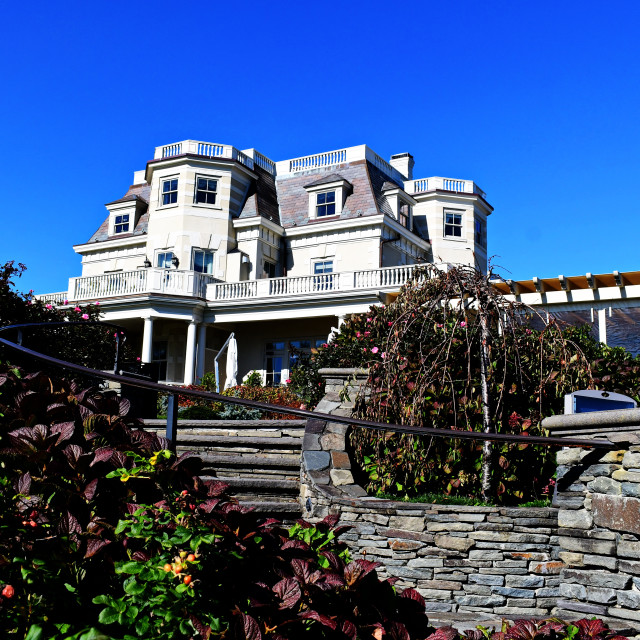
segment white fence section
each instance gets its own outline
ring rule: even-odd
[[[39,295],[35,295],[35,298],[46,304],[61,305],[68,299],[68,294],[67,290],[62,292],[51,293]]]
[[[346,162],[347,156],[347,149],[343,149],[335,151],[327,152],[319,154],[306,156],[294,159],[289,161],[289,171],[290,173],[335,165]]]
[[[140,294],[165,294],[204,298],[206,294],[206,285],[220,281],[212,276],[192,271],[186,271],[154,268],[84,277],[70,279],[69,299],[74,301],[85,300],[94,300]]]
[[[235,160],[252,170],[254,165],[254,160],[233,146],[194,140],[187,140],[155,148],[154,159],[168,158],[183,154],[190,154],[212,158],[217,157]]]
[[[399,288],[411,278],[416,267],[413,265],[393,267],[373,270],[364,270],[355,272],[355,282],[354,284],[356,289],[362,289],[378,287],[390,287]]]
[[[38,296],[42,301],[60,304],[67,298],[72,301],[97,300],[133,295],[158,294],[203,298],[213,301],[229,301],[291,296],[320,297],[356,290],[377,289],[397,290],[415,274],[416,265],[393,267],[313,275],[275,278],[234,282],[222,282],[210,275],[191,271],[153,268],[70,279],[69,293],[63,292]]]
[[[256,297],[257,289],[257,281],[243,281],[239,282],[217,284],[213,289],[213,300],[232,300]]]
[[[472,180],[464,180],[441,177],[430,177],[426,178],[404,181],[406,193],[417,194],[438,189],[443,190],[461,193],[474,193],[486,198],[485,192],[481,189]]]

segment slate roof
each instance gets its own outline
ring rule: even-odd
[[[241,218],[246,218],[255,217],[259,215],[271,220],[277,224],[280,224],[280,219],[275,179],[273,175],[256,164],[253,169],[257,176],[257,181],[252,183],[249,189],[246,200],[239,216]]]
[[[276,180],[280,209],[281,225],[285,227],[300,226],[308,224],[320,224],[325,221],[309,221],[309,197],[305,187],[341,180],[346,180],[353,186],[345,201],[340,219],[348,219],[363,216],[378,215],[385,200],[381,192],[381,186],[384,181],[384,175],[364,159],[339,165],[328,170],[317,170],[279,177]]]
[[[132,233],[122,234],[115,236],[109,236],[109,215],[104,221],[87,242],[88,243],[103,242],[114,238],[120,239],[143,235],[147,233],[149,217],[148,210],[148,205],[150,193],[150,185],[145,183],[130,186],[126,194],[121,198],[106,204],[113,204],[117,203],[137,200],[143,203],[144,211],[140,216]]]

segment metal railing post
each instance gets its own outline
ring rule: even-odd
[[[166,437],[169,442],[169,448],[175,452],[177,443],[177,432],[178,404],[176,394],[171,393],[168,398],[167,418],[166,429]]]

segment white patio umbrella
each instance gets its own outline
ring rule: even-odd
[[[238,363],[237,356],[237,342],[233,334],[228,343],[227,349],[225,389],[232,387],[237,385]]]

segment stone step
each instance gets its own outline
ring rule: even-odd
[[[299,480],[295,478],[290,479],[270,478],[244,477],[236,477],[217,475],[214,479],[225,483],[229,485],[229,493],[233,495],[250,495],[263,496],[272,495],[290,498],[292,497],[296,498],[299,493]]]
[[[235,436],[221,435],[179,434],[178,445],[179,448],[185,448],[195,445],[205,448],[216,447],[248,447],[260,449],[264,449],[270,447],[275,447],[279,449],[290,448],[301,450],[301,444],[302,438],[280,437],[265,437],[261,434],[253,437]]]

